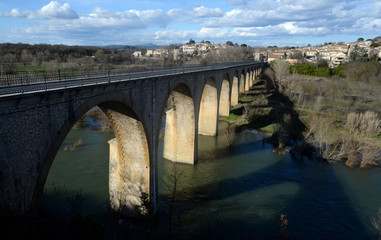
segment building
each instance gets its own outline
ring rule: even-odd
[[[197,50],[195,45],[183,45],[181,48],[183,53],[186,54],[193,55]]]
[[[142,52],[140,51],[135,51],[133,54],[134,57],[138,58],[142,56]]]

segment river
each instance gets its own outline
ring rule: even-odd
[[[177,196],[174,207],[174,231],[191,239],[274,239],[279,238],[281,215],[285,215],[288,221],[283,233],[294,239],[376,239],[377,233],[371,222],[381,204],[381,169],[350,169],[341,164],[332,165],[303,158],[292,159],[288,153],[280,154],[274,150],[272,145],[262,142],[262,134],[246,131],[236,134],[234,144],[227,148],[225,138],[225,124],[220,122],[219,137],[199,136],[199,162],[194,166],[181,164],[176,167],[176,172],[181,174],[177,190]],[[70,132],[59,150],[52,166],[46,183],[44,195],[44,205],[59,216],[66,216],[72,211],[69,203],[77,193],[83,201],[81,213],[103,222],[108,220],[108,140],[113,139],[113,134],[82,128]],[[158,227],[164,228],[167,218],[169,193],[168,188],[168,175],[173,173],[173,163],[162,158],[163,141],[159,145],[159,203],[158,222],[162,222]],[[70,146],[80,138],[84,144],[70,152]]]

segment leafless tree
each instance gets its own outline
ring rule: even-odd
[[[236,131],[235,133],[236,126],[234,125],[230,125],[227,130],[226,135],[223,137],[225,137],[225,141],[228,147],[232,146],[233,142],[234,144],[235,135]]]
[[[379,208],[377,214],[378,215],[374,218],[372,218],[372,223],[374,227],[378,230],[379,234],[378,239],[381,240],[381,208]]]
[[[184,173],[183,171],[179,169],[178,162],[177,164],[176,162],[172,164],[171,172],[167,175],[164,178],[163,182],[168,191],[169,195],[168,201],[169,205],[168,216],[169,217],[168,224],[168,238],[172,240],[173,234],[173,229],[175,213],[175,205],[178,195],[178,187],[182,178]]]

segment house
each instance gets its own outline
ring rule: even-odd
[[[148,49],[146,53],[146,56],[152,57],[153,55],[153,50],[152,49]]]
[[[196,49],[197,51],[196,46],[192,45],[183,45],[181,48],[183,53],[186,54],[188,54],[193,55],[196,51]]]
[[[253,53],[253,56],[255,61],[264,61],[265,57],[265,54],[260,52],[257,52]]]
[[[349,60],[348,56],[344,53],[340,52],[341,53],[332,54],[331,57],[331,65],[334,67],[336,67],[342,63],[346,62],[350,61]]]
[[[285,58],[281,55],[270,55],[268,58],[268,62],[270,62],[280,59]]]
[[[330,51],[320,51],[318,52],[319,54],[320,59],[324,60],[329,61],[331,60],[330,53]]]
[[[318,52],[319,51],[315,50],[311,49],[312,50],[307,50],[306,53],[306,57],[309,58],[315,58],[317,56]]]
[[[142,52],[140,51],[135,51],[133,54],[134,57],[138,58],[142,56]]]
[[[169,54],[168,53],[166,50],[162,49],[157,49],[153,50],[153,56],[155,57],[159,57],[165,54]]]

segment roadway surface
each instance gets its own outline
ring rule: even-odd
[[[128,81],[140,79],[182,74],[189,73],[224,69],[241,66],[248,66],[257,62],[245,62],[243,63],[230,63],[206,66],[188,67],[175,68],[169,69],[139,72],[120,74],[99,76],[93,77],[79,78],[60,80],[45,80],[41,78],[35,82],[31,83],[27,83],[20,81],[15,81],[3,86],[0,86],[0,98],[28,94],[52,91],[63,89],[75,88],[94,85]]]

